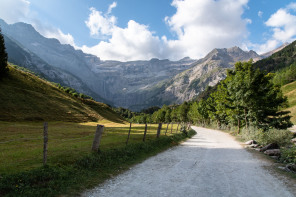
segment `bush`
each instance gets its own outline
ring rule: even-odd
[[[285,146],[290,145],[291,143],[291,139],[293,138],[293,134],[289,131],[287,130],[283,130],[271,129],[268,131],[262,132],[264,131],[259,130],[254,127],[250,127],[247,129],[243,129],[241,134],[243,139],[246,140],[251,140],[251,139],[256,141],[260,144],[265,145],[273,143],[275,143],[282,147]]]
[[[296,146],[293,147],[288,149],[284,148],[281,149],[281,154],[280,161],[286,163],[295,163],[296,165]]]

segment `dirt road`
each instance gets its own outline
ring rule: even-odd
[[[280,180],[263,168],[264,161],[256,159],[228,134],[219,131],[196,127],[192,127],[197,131],[197,135],[180,145],[151,158],[138,165],[134,166],[132,169],[94,189],[83,194],[82,196],[96,196],[121,197],[125,196],[132,197],[144,196],[163,197],[181,196],[184,197],[195,196],[199,197],[222,196],[244,196],[279,197],[294,196],[284,184]]]

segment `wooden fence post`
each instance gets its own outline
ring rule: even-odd
[[[167,127],[165,132],[165,136],[168,130],[169,124],[170,123],[167,123]]]
[[[97,126],[95,135],[92,146],[92,151],[98,151],[99,149],[99,147],[101,139],[104,129],[104,125],[100,125],[98,124]]]
[[[145,142],[146,135],[147,131],[147,122],[145,125],[145,129],[143,138],[143,142]]]
[[[157,138],[159,138],[162,126],[162,123],[159,123],[157,131]]]
[[[43,165],[45,166],[47,162],[47,158],[48,142],[48,124],[46,121],[44,124],[44,131],[43,133],[44,137],[44,141],[43,156]]]
[[[131,127],[132,123],[130,121],[130,125],[127,139],[126,144],[127,145],[130,137]]]
[[[191,125],[190,121],[187,125],[187,130],[189,130],[191,126]]]
[[[171,133],[172,135],[173,127],[173,121],[171,124]]]
[[[176,134],[178,131],[180,123],[178,123]]]

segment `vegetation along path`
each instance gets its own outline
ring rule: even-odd
[[[228,134],[219,131],[197,127],[192,128],[197,131],[197,135],[178,146],[173,148],[147,160],[121,175],[92,190],[86,192],[81,196],[181,196],[270,196],[279,196],[283,197],[288,196],[294,196],[289,188],[279,179],[270,173],[264,167],[266,161],[256,159]]]

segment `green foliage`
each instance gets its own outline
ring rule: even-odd
[[[293,134],[290,131],[286,130],[271,129],[267,131],[263,131],[255,127],[250,126],[252,127],[242,129],[242,131],[241,135],[244,140],[254,140],[258,142],[259,144],[266,145],[273,143],[275,143],[282,147],[284,147],[290,145],[291,145],[291,139],[293,138]]]
[[[150,107],[146,109],[141,110],[141,113],[149,114],[153,114],[154,112],[159,110],[161,108],[157,106],[153,106],[151,107]]]
[[[240,128],[246,127],[246,128],[252,125],[265,131],[272,128],[285,129],[292,126],[288,112],[281,109],[287,106],[287,98],[283,96],[279,86],[274,85],[270,80],[272,75],[266,75],[258,69],[255,69],[251,60],[248,62],[237,62],[235,65],[235,69],[227,71],[227,76],[215,89],[208,97],[206,101],[202,99],[197,103],[191,104],[188,114],[190,121],[199,123],[203,125],[216,123],[218,128],[234,126],[237,127],[239,132]]]
[[[296,164],[296,146],[291,147],[293,148],[282,148],[281,150],[281,154],[280,161],[286,163],[292,163]]]
[[[0,31],[0,79],[7,74],[8,70],[7,57],[8,59],[7,54],[5,48],[4,38],[1,32],[1,28]]]
[[[102,119],[112,120],[122,122],[122,119],[106,105],[89,99],[85,99],[77,98],[67,93],[56,87],[52,83],[42,79],[30,73],[21,71],[9,65],[9,74],[7,77],[3,78],[0,84],[0,109],[1,113],[0,120],[5,121],[56,121],[79,122],[96,121]]]
[[[272,82],[275,84],[280,85],[282,86],[292,82],[296,80],[296,62],[292,64],[289,67],[285,67],[285,68],[275,73],[272,79]]]
[[[296,51],[296,41],[294,41],[283,49],[275,53],[269,57],[256,62],[257,63],[254,63],[255,68],[258,68],[264,71],[271,72],[275,72],[287,67],[296,62],[296,55],[295,57]]]

